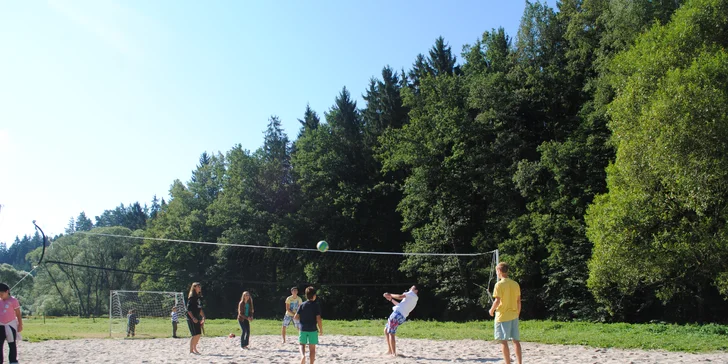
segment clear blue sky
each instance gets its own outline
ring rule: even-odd
[[[514,38],[526,2],[520,0],[426,1],[167,1],[51,0],[47,1],[8,1],[0,3],[0,205],[0,242],[12,243],[16,235],[33,234],[33,219],[50,235],[62,233],[69,219],[84,211],[92,219],[104,210],[135,201],[148,204],[154,195],[168,199],[168,188],[176,178],[187,183],[202,151],[225,153],[238,143],[251,151],[259,147],[269,116],[278,115],[291,139],[295,138],[307,102],[321,117],[345,85],[364,107],[361,97],[371,77],[379,75],[383,66],[408,69],[418,53],[426,53],[439,35],[445,38],[459,57],[463,44],[472,43],[486,30],[502,26]]]

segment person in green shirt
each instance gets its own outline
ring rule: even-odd
[[[238,309],[238,314],[237,318],[242,332],[240,340],[241,340],[241,348],[246,349],[248,348],[250,337],[250,323],[253,319],[254,313],[254,307],[253,300],[252,296],[249,291],[244,291],[239,302]]]

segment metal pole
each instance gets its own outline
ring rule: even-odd
[[[111,339],[112,335],[112,309],[113,305],[112,301],[113,291],[110,290],[109,305],[109,336]]]

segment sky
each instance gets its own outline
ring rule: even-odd
[[[107,0],[39,1],[8,1],[0,3],[0,231],[0,242],[12,243],[16,236],[33,235],[33,219],[50,236],[62,233],[70,220],[83,211],[93,220],[105,210],[135,202],[149,205],[154,195],[168,200],[169,189],[175,178],[187,183],[203,152],[227,152],[237,144],[253,151],[262,145],[264,131],[271,115],[279,116],[290,139],[296,138],[307,103],[323,118],[344,85],[358,101],[359,108],[366,106],[361,98],[371,77],[379,77],[384,66],[409,69],[419,53],[426,54],[438,36],[443,36],[459,59],[464,44],[472,44],[485,31],[500,27],[515,38],[525,2],[520,0],[402,1],[278,1]]]

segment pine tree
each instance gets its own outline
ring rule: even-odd
[[[429,56],[427,60],[428,70],[433,76],[446,75],[444,74],[451,75],[459,73],[459,68],[456,63],[456,57],[452,55],[451,47],[446,43],[443,37],[438,37],[436,40],[434,45],[429,52]]]
[[[93,223],[91,219],[86,216],[85,212],[82,211],[76,219],[75,224],[75,230],[78,231],[90,231],[93,227]]]
[[[320,124],[320,119],[316,113],[316,112],[311,109],[309,104],[307,104],[303,119],[297,119],[301,125],[301,129],[299,131],[298,137],[299,137],[309,130],[314,130],[318,128]]]

